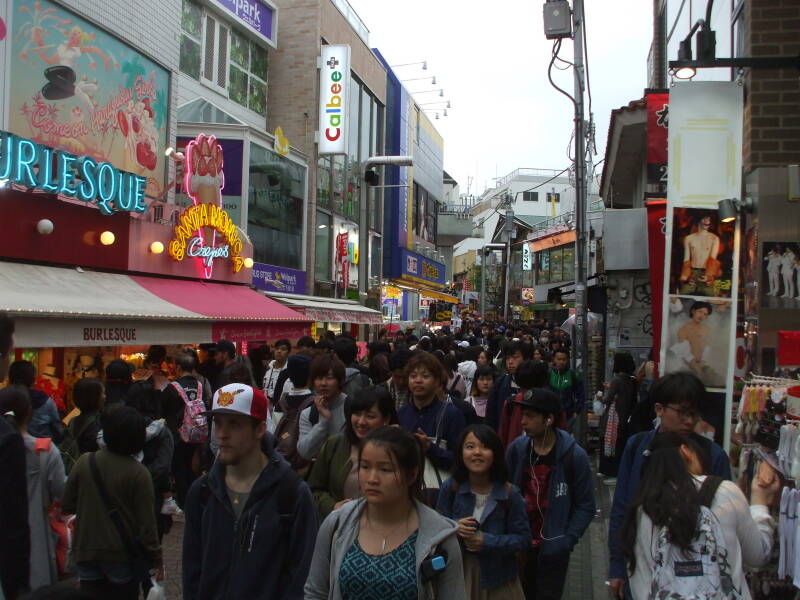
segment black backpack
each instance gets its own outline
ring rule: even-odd
[[[283,416],[275,429],[274,436],[276,440],[276,451],[284,457],[294,470],[299,470],[308,466],[310,462],[301,456],[296,448],[299,438],[299,423],[301,414],[306,408],[311,407],[311,418],[316,408],[313,394],[309,394],[307,398],[301,402],[297,408],[291,408],[283,397],[278,403],[283,411]],[[317,411],[317,421],[319,416]]]

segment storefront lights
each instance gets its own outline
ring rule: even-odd
[[[252,258],[248,257],[244,259],[244,263],[243,263],[246,268],[252,268],[254,264],[254,262]]]
[[[100,240],[101,244],[108,246],[115,244],[115,234],[110,231],[103,231],[100,236]]]
[[[159,241],[153,241],[150,245],[150,251],[154,254],[161,254],[163,253],[165,248],[163,243]]]

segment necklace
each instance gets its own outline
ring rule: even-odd
[[[399,530],[399,526],[392,529],[382,538],[381,547],[381,554],[385,554],[388,540]],[[371,521],[369,513],[369,507],[366,508],[366,522],[369,529],[380,537],[380,533],[377,532]],[[403,523],[403,531],[407,531],[410,513],[410,509]]]

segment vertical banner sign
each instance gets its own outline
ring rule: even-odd
[[[663,272],[659,265],[664,265],[665,249],[666,200],[651,200],[646,203],[647,210],[648,242],[651,294],[651,298],[653,354],[654,360],[659,364],[660,354],[662,315],[663,279]]]
[[[529,271],[532,269],[533,255],[530,245],[527,241],[522,244],[522,271]]]
[[[647,178],[649,184],[667,184],[668,145],[669,105],[669,93],[663,92],[648,92],[646,96],[647,104]]]
[[[721,223],[718,213],[718,201],[727,198],[741,198],[743,88],[735,82],[699,82],[675,84],[670,94],[669,160],[665,248],[665,259],[660,362],[663,373],[689,370],[701,378],[709,393],[702,411],[706,425],[715,429],[715,440],[729,447],[730,428],[736,345],[736,324],[740,223]],[[724,402],[716,400],[724,391]]]
[[[348,136],[347,129],[349,125],[348,120],[349,116],[347,112],[350,89],[350,47],[346,45],[323,45],[321,51],[319,79],[320,83],[319,128],[319,155],[347,154],[348,150],[347,144]]]
[[[341,278],[343,289],[347,290],[349,279],[348,246],[349,233],[344,232],[336,235],[336,257],[337,265],[341,270]]]

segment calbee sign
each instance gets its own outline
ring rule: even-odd
[[[350,47],[346,45],[324,45],[322,49],[320,63],[319,147],[318,151],[319,155],[347,154],[347,136],[348,118],[347,111],[350,89]]]

